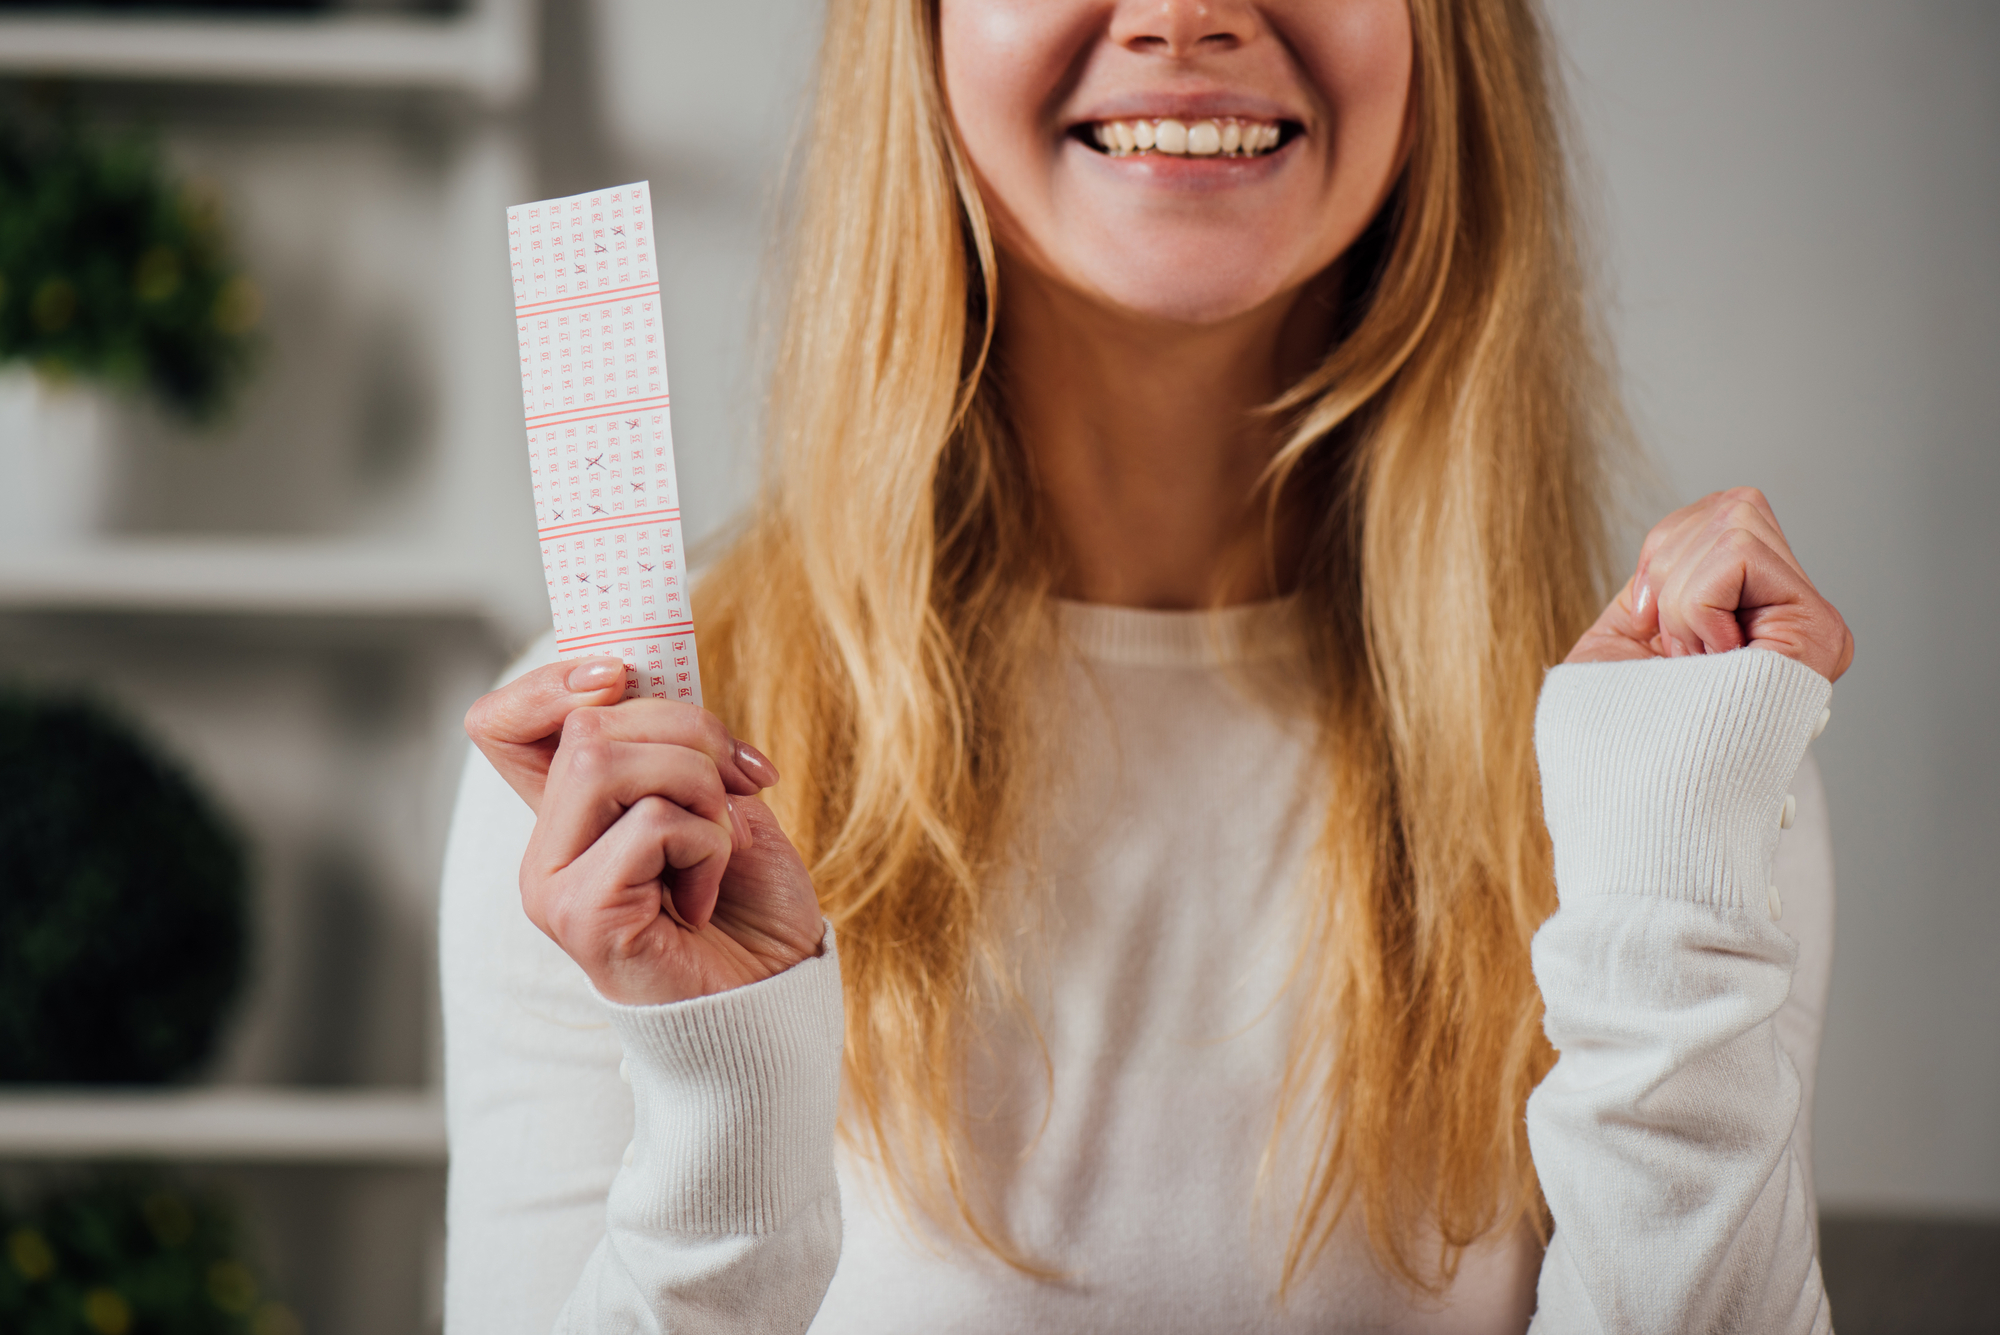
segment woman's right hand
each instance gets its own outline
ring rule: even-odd
[[[737,742],[711,713],[691,705],[645,699],[623,701],[623,663],[596,659],[548,664],[483,697],[470,708],[465,725],[473,741],[538,815],[521,869],[522,900],[529,918],[579,964],[603,997],[623,1004],[656,1004],[716,993],[768,978],[819,952],[823,926],[811,880],[795,850],[757,794],[778,775],[756,750]]]

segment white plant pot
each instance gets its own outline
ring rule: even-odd
[[[54,386],[24,367],[0,369],[0,547],[41,549],[79,545],[102,531],[108,519],[114,477],[111,405],[102,393],[84,385]]]

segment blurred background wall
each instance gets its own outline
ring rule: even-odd
[[[1603,182],[1607,265],[1631,402],[1676,504],[1738,482],[1765,488],[1810,575],[1849,620],[1859,645],[1854,667],[1835,690],[1832,727],[1815,746],[1829,792],[1839,887],[1837,945],[1815,1126],[1819,1189],[1827,1209],[2000,1213],[2000,821],[2000,625],[1986,610],[2000,570],[2000,7],[1974,0],[1772,0],[1664,5],[1553,0],[1588,148]]]
[[[469,701],[546,622],[522,454],[500,205],[648,177],[657,212],[684,514],[695,543],[725,534],[756,478],[758,284],[771,199],[817,42],[817,1],[479,0],[459,12],[517,17],[524,79],[272,81],[122,74],[70,72],[61,86],[93,115],[158,125],[176,162],[220,191],[266,299],[267,361],[235,421],[218,436],[194,438],[137,413],[121,425],[116,514],[90,551],[0,553],[0,672],[95,688],[133,710],[170,743],[249,828],[260,871],[261,963],[214,1077],[222,1087],[392,1091],[410,1119],[389,1165],[364,1153],[227,1168],[269,1222],[278,1273],[315,1333],[418,1330],[435,1321],[441,1142],[435,1130],[434,886]],[[1841,930],[1816,1118],[1819,1187],[1829,1213],[2000,1217],[2000,826],[1993,754],[2000,741],[2000,646],[1983,597],[2000,576],[2000,10],[1976,0],[1758,0],[1754,3],[1551,0],[1599,202],[1605,279],[1633,408],[1660,469],[1658,510],[1739,481],[1765,488],[1810,572],[1851,621],[1861,648],[1817,750],[1833,803]],[[8,50],[0,33],[0,93],[47,73]],[[12,1134],[0,1099],[0,1162],[24,1157]]]

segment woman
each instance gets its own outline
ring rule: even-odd
[[[773,383],[771,483],[749,526],[702,585],[696,607],[715,713],[619,698],[619,665],[542,661],[482,701],[446,878],[444,956],[453,1161],[448,1317],[453,1329],[886,1330],[1259,1329],[1825,1330],[1806,1137],[1832,912],[1817,780],[1797,768],[1852,644],[1754,490],[1707,497],[1652,530],[1636,572],[1604,607],[1606,458],[1620,421],[1581,294],[1546,40],[1530,0],[833,0],[795,218],[792,286]]]

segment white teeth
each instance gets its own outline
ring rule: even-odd
[[[1256,156],[1278,148],[1282,135],[1279,125],[1273,123],[1211,118],[1187,122],[1171,118],[1096,122],[1090,131],[1094,143],[1115,157],[1140,152],[1154,152],[1177,156]]]

